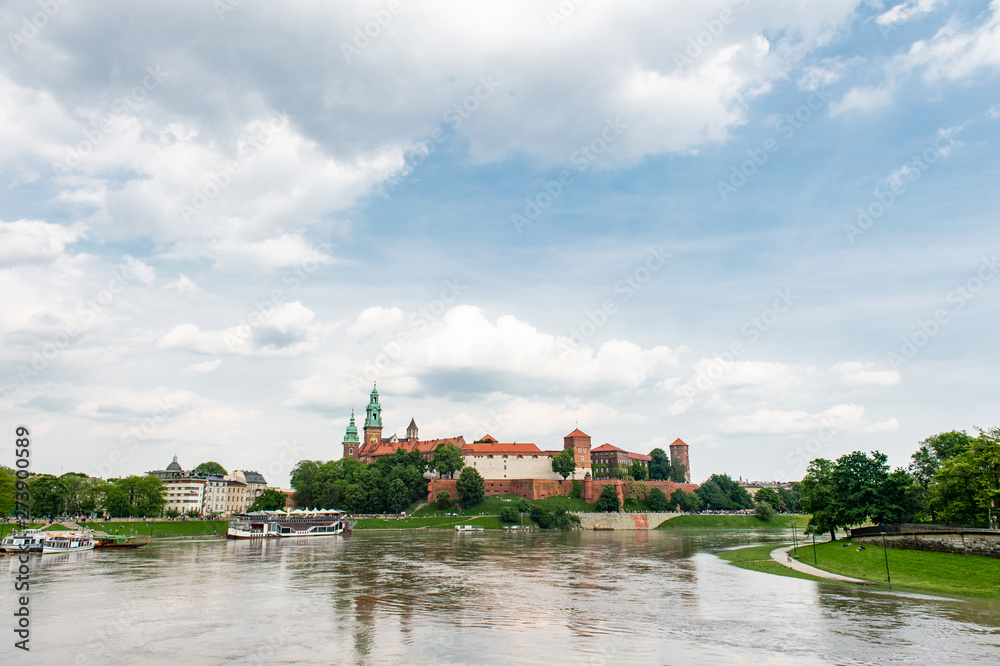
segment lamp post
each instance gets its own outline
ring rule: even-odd
[[[797,545],[796,534],[795,530],[796,524],[792,522],[791,526],[793,530],[793,552],[797,552]]]
[[[885,538],[886,536],[886,532],[882,530],[881,534],[883,541],[883,548],[885,559],[886,568],[887,576],[887,582],[891,587],[891,579],[890,575],[887,555],[886,542]]]
[[[813,547],[814,559],[814,565],[817,564],[816,549],[816,538],[815,529],[812,534]]]

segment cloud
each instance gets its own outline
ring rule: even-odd
[[[957,18],[953,18],[930,39],[915,42],[907,53],[896,58],[900,67],[910,69],[920,67],[924,68],[924,77],[930,84],[942,79],[958,80],[969,78],[980,69],[997,69],[1000,65],[1000,0],[993,0],[981,23],[973,26],[962,25]]]
[[[905,23],[913,19],[931,13],[934,9],[946,3],[941,0],[907,0],[880,14],[876,19],[876,23],[883,26],[887,26]]]
[[[375,306],[366,309],[359,314],[354,324],[347,328],[346,332],[351,338],[358,339],[380,333],[385,333],[404,320],[404,315],[401,309],[397,307],[385,308]]]
[[[832,117],[853,111],[859,111],[866,112],[876,110],[888,106],[892,100],[892,89],[887,85],[879,87],[871,86],[855,87],[848,91],[840,101],[832,102],[830,106],[830,113]]]
[[[841,79],[850,67],[863,63],[864,59],[860,57],[846,58],[841,56],[826,58],[818,65],[809,66],[805,67],[802,75],[797,82],[799,89],[810,92],[824,88],[835,83]]]
[[[864,407],[852,403],[835,405],[822,412],[814,413],[803,411],[792,411],[760,409],[747,416],[735,416],[725,419],[720,425],[720,431],[725,434],[734,435],[761,434],[785,434],[815,432],[821,428],[848,429],[855,429],[861,425],[864,413]]]
[[[121,267],[123,273],[131,276],[148,286],[155,282],[156,276],[155,269],[140,260],[125,254],[125,262]]]
[[[164,285],[164,289],[176,291],[180,293],[193,293],[198,291],[198,286],[184,274],[182,272],[177,279]]]
[[[194,364],[188,366],[182,371],[186,374],[208,374],[213,372],[222,365],[222,360],[217,358],[213,360]]]
[[[869,425],[865,427],[863,431],[867,433],[875,433],[892,432],[899,429],[899,424],[897,419],[894,416],[886,421]]]
[[[53,261],[63,255],[67,246],[85,237],[85,228],[79,224],[67,226],[36,220],[19,220],[12,222],[0,222],[0,267],[5,267],[31,263],[45,263]]]
[[[310,323],[316,314],[297,301],[278,305],[265,312],[253,312],[246,318],[246,322],[221,330],[203,331],[195,324],[178,325],[160,339],[158,347],[165,350],[178,349],[213,355],[265,356],[294,357],[315,348],[327,332],[322,325]]]
[[[900,374],[897,370],[874,370],[875,363],[847,362],[841,362],[831,368],[845,386],[891,386],[899,384],[901,379]]]

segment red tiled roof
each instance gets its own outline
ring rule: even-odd
[[[588,435],[577,428],[572,432],[565,436],[566,438],[573,437],[590,437]]]
[[[591,453],[596,452],[627,452],[623,450],[608,443],[602,445],[595,448],[591,449]]]
[[[669,447],[678,446],[688,446],[688,444],[679,438],[678,438],[668,446],[671,446]]]
[[[441,444],[450,443],[462,448],[466,445],[463,435],[456,437],[417,441],[401,440],[392,443],[389,439],[383,439],[381,443],[373,447],[367,445],[359,450],[359,454],[363,456],[380,457],[391,455],[400,448],[407,452],[417,452],[423,454],[431,453]]]
[[[649,462],[651,461],[651,457],[646,454],[637,453],[633,452],[628,452],[628,458],[638,460]]]
[[[501,455],[508,454],[522,455],[526,454],[537,455],[545,453],[532,443],[511,443],[489,442],[480,442],[476,443],[465,444],[462,449],[464,455]]]

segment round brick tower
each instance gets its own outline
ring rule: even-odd
[[[685,483],[691,483],[691,475],[689,459],[689,445],[678,437],[674,442],[669,445],[669,452],[671,463],[678,462],[683,464],[685,472]]]

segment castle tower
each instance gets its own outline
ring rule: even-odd
[[[381,406],[379,403],[379,397],[376,386],[373,384],[373,389],[370,395],[370,401],[366,408],[366,418],[364,426],[364,439],[363,446],[368,447],[373,447],[380,444],[382,431]]]
[[[411,417],[411,421],[406,431],[406,439],[409,441],[418,441],[418,429],[414,419]]]
[[[683,464],[685,472],[685,483],[691,483],[691,476],[689,460],[689,445],[678,437],[674,442],[669,445],[669,453],[672,464],[677,461]]]
[[[343,457],[358,458],[358,451],[361,445],[359,440],[357,428],[355,422],[354,410],[352,409],[351,419],[346,431],[343,443]]]
[[[591,472],[591,437],[577,428],[575,430],[564,437],[564,449],[572,449],[574,452],[574,459],[578,470],[581,477],[587,473]],[[576,478],[576,472],[573,477]]]

